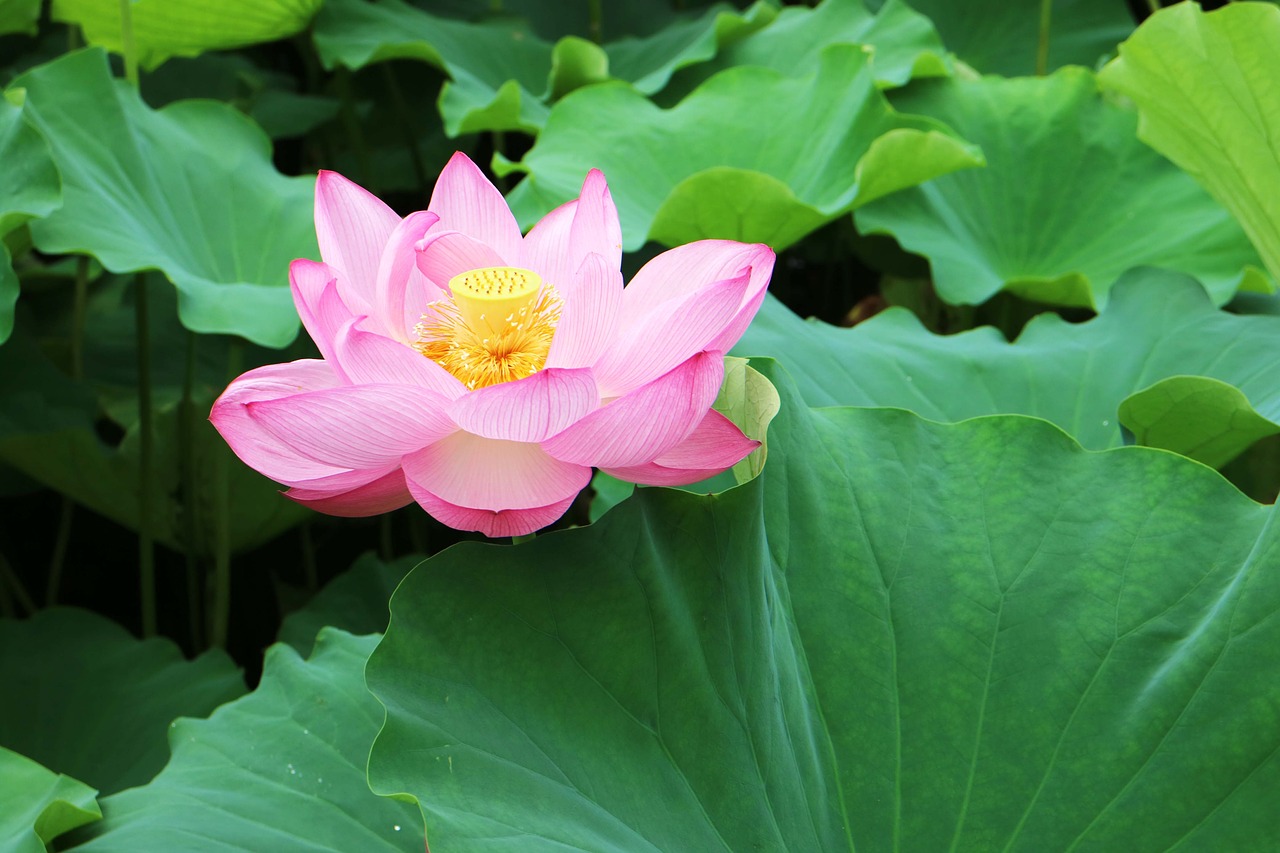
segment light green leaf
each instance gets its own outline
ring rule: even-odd
[[[37,31],[37,24],[41,7],[41,0],[0,0],[0,34],[15,33],[24,33],[28,35],[34,35]]]
[[[779,411],[780,399],[777,391],[769,380],[751,366],[745,358],[725,357],[725,377],[713,408],[738,426],[748,438],[761,442],[760,446],[732,468],[737,484],[744,483],[757,476],[763,468],[767,457],[767,430],[769,424]]]
[[[58,207],[61,198],[59,178],[46,143],[40,133],[25,120],[25,93],[19,89],[11,89],[0,100],[0,183],[0,238],[32,218],[46,215]],[[19,291],[19,283],[11,265],[10,251],[0,242],[0,345],[7,340],[13,328],[13,310]]]
[[[95,800],[96,790],[67,776],[50,771],[36,762],[0,746],[0,800],[5,806],[0,812],[0,853],[45,853],[52,841],[67,831],[99,819],[101,812]]]
[[[137,60],[144,69],[154,69],[172,56],[196,56],[206,51],[234,48],[285,38],[303,29],[321,6],[322,0],[184,0],[178,3],[167,0],[130,0],[132,29]],[[53,0],[52,19],[80,25],[88,43],[122,54],[120,0]]]
[[[1036,62],[1039,49],[1042,0],[1006,0],[1002,2],[956,2],[952,0],[909,0],[911,7],[931,20],[948,48],[968,64],[981,72],[1013,77],[1037,73]],[[1048,72],[1066,65],[1098,66],[1099,62],[1114,53],[1115,46],[1133,30],[1134,20],[1126,3],[1109,0],[1051,0],[1047,63]],[[868,0],[869,7],[878,8],[885,0]]]
[[[399,582],[422,558],[418,556],[406,556],[386,564],[370,552],[357,559],[351,568],[330,582],[302,608],[288,615],[281,626],[276,641],[290,644],[299,654],[310,654],[318,633],[327,626],[353,633],[382,633],[386,628],[389,616],[388,601]]]
[[[858,47],[835,45],[824,51],[817,71],[791,78],[767,68],[732,68],[713,76],[672,110],[659,109],[632,88],[616,83],[580,89],[556,104],[537,142],[519,164],[494,164],[500,173],[517,170],[529,173],[508,197],[517,218],[527,227],[560,202],[576,197],[588,167],[600,168],[609,179],[622,222],[624,246],[633,250],[651,238],[671,245],[708,237],[768,242],[779,250],[813,229],[878,196],[981,161],[977,151],[937,122],[892,111],[876,88],[866,54]],[[838,114],[829,109],[832,103],[843,104]]]
[[[1280,316],[1238,316],[1215,310],[1196,281],[1170,272],[1146,269],[1131,272],[1119,281],[1105,310],[1090,322],[1070,324],[1050,312],[1034,317],[1013,344],[989,326],[950,336],[932,335],[905,309],[891,309],[849,330],[801,319],[770,297],[733,352],[777,358],[787,369],[809,405],[891,406],[908,409],[933,420],[952,422],[990,414],[1026,414],[1052,421],[1090,449],[1113,448],[1125,443],[1117,412],[1126,398],[1173,376],[1197,375],[1227,383],[1248,401],[1258,417],[1280,424],[1280,387],[1273,378],[1280,373]],[[1258,436],[1231,426],[1239,421],[1241,400],[1214,395],[1201,398],[1196,409],[1167,408],[1142,431],[1155,445],[1180,452],[1198,445],[1210,424],[1224,435],[1213,459],[1223,461],[1243,450]]]
[[[984,149],[988,167],[945,176],[863,208],[854,217],[861,232],[892,233],[903,247],[929,258],[939,297],[954,304],[979,304],[1004,288],[1039,303],[1101,308],[1114,281],[1128,269],[1141,265],[1162,266],[1188,273],[1202,280],[1217,303],[1226,303],[1238,288],[1268,289],[1258,256],[1231,216],[1188,177],[1136,140],[1133,115],[1100,99],[1091,72],[1068,67],[1047,78],[926,81],[894,100],[903,109],[935,116]]]
[[[42,611],[27,621],[0,620],[0,679],[11,699],[0,706],[0,743],[56,771],[80,779],[108,794],[150,781],[167,759],[166,735],[170,722],[181,715],[203,715],[245,693],[240,673],[226,653],[213,650],[192,661],[185,660],[177,646],[165,639],[137,640],[120,626],[88,611],[61,608]]]
[[[304,661],[288,645],[278,644],[268,649],[262,680],[255,692],[218,709],[208,720],[180,719],[169,732],[173,758],[151,783],[103,800],[104,820],[91,828],[92,838],[72,850],[90,853],[185,850],[359,851],[366,853],[424,850],[421,819],[413,805],[373,795],[367,786],[364,769],[370,743],[382,719],[381,707],[363,686],[363,667],[378,637],[356,637],[334,629],[321,632],[310,660]]]
[[[203,101],[183,101],[152,112],[125,83],[112,80],[103,52],[90,50],[68,55],[22,76],[14,84],[28,88],[28,113],[49,142],[63,182],[64,206],[31,226],[37,248],[51,253],[82,252],[92,254],[113,272],[161,269],[180,291],[179,313],[185,326],[196,332],[238,334],[264,346],[283,347],[295,337],[300,324],[287,287],[288,264],[297,256],[318,257],[312,220],[313,178],[284,178],[272,166],[268,139],[254,123],[229,106]],[[85,127],[118,128],[109,135],[86,133]]]
[[[1212,471],[1175,455],[1138,448],[1088,454],[1050,423],[1012,416],[938,425],[901,410],[805,409],[780,370],[764,369],[784,398],[771,430],[771,462],[753,482],[713,497],[647,488],[592,526],[550,534],[516,548],[470,543],[443,552],[409,574],[393,598],[391,627],[367,666],[367,680],[389,715],[370,756],[370,782],[376,791],[412,793],[424,809],[434,849],[488,850],[499,837],[520,850],[1068,850],[1265,849],[1280,827],[1272,802],[1280,776],[1280,619],[1280,531],[1271,508],[1251,503]]]
[[[1181,3],[1153,14],[1120,48],[1120,56],[1099,75],[1102,84],[1133,99],[1140,114],[1139,137],[1189,173],[1235,216],[1276,279],[1280,279],[1280,93],[1274,85],[1280,73],[1280,9],[1267,3],[1239,3],[1206,14],[1194,3]]]

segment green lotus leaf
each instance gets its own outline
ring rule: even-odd
[[[25,93],[15,88],[0,99],[0,163],[5,164],[0,171],[0,238],[32,218],[47,215],[60,205],[60,182],[46,143],[40,133],[24,119]],[[11,265],[10,251],[0,241],[0,345],[7,340],[13,328],[13,310],[19,291],[19,283]]]
[[[1280,67],[1280,9],[1265,3],[1241,3],[1208,14],[1190,2],[1156,12],[1120,48],[1120,55],[1099,75],[1102,84],[1131,98],[1140,114],[1138,133],[1140,138],[1189,173],[1236,217],[1274,277],[1280,278],[1280,94],[1274,86]]]
[[[948,175],[858,210],[854,219],[863,233],[891,233],[904,248],[929,258],[938,295],[950,304],[980,304],[1002,289],[1043,303],[1098,308],[1105,305],[1111,285],[1124,271],[1139,265],[1163,266],[1197,276],[1221,305],[1241,287],[1256,290],[1271,288],[1257,255],[1233,218],[1188,177],[1138,141],[1134,133],[1134,115],[1100,99],[1091,72],[1070,67],[1045,78],[925,81],[894,100],[902,109],[932,115],[983,148],[988,168]]]
[[[0,813],[0,853],[46,853],[54,839],[70,830],[99,819],[101,812],[95,800],[96,790],[67,776],[50,771],[36,762],[0,746],[0,801],[6,805]]]
[[[1042,0],[1011,0],[999,3],[975,3],[950,0],[909,0],[911,7],[933,22],[947,47],[967,64],[983,73],[1017,77],[1037,73],[1037,57],[1040,47]],[[1046,70],[1051,71],[1066,65],[1097,66],[1101,60],[1114,54],[1116,44],[1133,32],[1134,20],[1127,5],[1106,0],[1051,0]],[[868,0],[868,6],[875,8],[889,4],[884,0]]]
[[[290,647],[280,643],[267,650],[262,680],[255,692],[219,708],[208,720],[179,719],[169,732],[172,757],[163,771],[149,784],[103,799],[104,819],[89,829],[87,841],[69,849],[82,853],[183,850],[394,851],[423,851],[422,823],[414,805],[371,794],[364,775],[368,748],[382,719],[382,709],[363,685],[363,668],[377,636],[358,637],[331,629],[321,633],[310,659],[305,661]]]
[[[661,110],[629,86],[609,83],[576,91],[555,105],[537,142],[518,164],[496,163],[499,173],[528,172],[508,197],[520,223],[527,227],[558,204],[577,195],[588,166],[606,173],[622,222],[624,247],[634,250],[651,238],[671,245],[708,237],[768,242],[780,250],[817,227],[874,198],[951,171],[981,163],[981,154],[937,121],[893,112],[876,87],[867,54],[857,46],[835,45],[824,50],[816,71],[791,78],[769,68],[735,67],[712,76],[672,110]],[[832,102],[844,105],[838,113],[829,109]]]
[[[60,608],[40,612],[27,621],[0,620],[0,678],[12,700],[0,705],[0,743],[54,770],[81,780],[108,794],[148,782],[164,765],[167,756],[166,737],[171,721],[182,715],[204,715],[245,692],[241,674],[227,655],[216,649],[188,662],[172,642],[157,638],[140,641],[116,624],[88,611]]]
[[[714,73],[735,66],[759,66],[772,68],[789,75],[816,68],[823,49],[832,44],[854,44],[866,46],[872,53],[872,74],[881,87],[902,86],[915,77],[945,76],[951,74],[951,62],[932,23],[900,0],[890,0],[873,16],[859,0],[824,0],[815,7],[788,6],[766,27],[726,46],[713,59],[680,72],[661,96],[665,103],[674,103]]]
[[[318,633],[325,627],[333,627],[352,633],[382,633],[386,628],[389,616],[388,603],[392,593],[408,571],[421,561],[421,556],[408,556],[387,563],[368,553],[358,558],[348,570],[330,582],[304,607],[288,615],[281,626],[277,640],[290,645],[301,654],[310,653]]]
[[[37,31],[37,27],[41,6],[41,0],[0,0],[0,34],[19,33],[34,35]]]
[[[471,132],[516,130],[536,134],[547,118],[548,102],[584,85],[609,79],[624,79],[646,94],[659,90],[677,69],[711,58],[722,44],[764,26],[776,14],[771,6],[761,1],[741,12],[721,3],[692,18],[679,18],[651,35],[626,37],[600,47],[578,36],[566,36],[553,43],[536,33],[531,23],[508,16],[473,22],[425,11],[398,0],[328,0],[317,19],[313,38],[325,67],[343,66],[358,69],[372,63],[399,58],[417,59],[441,70],[451,78],[442,89],[437,103],[449,137]]]
[[[63,183],[64,206],[31,225],[36,247],[50,253],[91,253],[113,272],[161,269],[179,290],[179,311],[183,324],[195,332],[237,334],[263,346],[282,347],[295,338],[300,324],[286,284],[289,261],[300,256],[318,257],[312,218],[313,178],[284,178],[272,166],[269,141],[255,124],[230,106],[204,101],[183,101],[152,112],[125,83],[111,79],[105,55],[96,49],[73,53],[23,75],[13,85],[27,87],[28,114],[47,139]],[[88,127],[114,127],[119,131],[104,135],[85,132]]]
[[[510,547],[464,542],[411,571],[393,597],[390,629],[367,665],[368,684],[388,711],[369,763],[374,790],[412,794],[421,803],[433,849],[492,850],[496,837],[520,850],[1067,850],[1264,849],[1280,828],[1271,800],[1280,777],[1280,619],[1280,530],[1271,507],[1257,506],[1203,465],[1142,447],[1091,454],[1044,420],[1006,416],[939,425],[902,410],[806,409],[781,370],[760,365],[782,394],[768,464],[758,479],[717,496],[645,488],[595,524]]]
[[[1125,442],[1118,412],[1127,399],[1175,376],[1199,376],[1231,385],[1236,394],[1200,396],[1197,406],[1144,407],[1143,442],[1183,453],[1203,442],[1205,430],[1221,431],[1221,443],[1205,461],[1218,466],[1242,451],[1259,437],[1256,430],[1239,428],[1257,417],[1280,425],[1280,390],[1273,378],[1280,369],[1280,316],[1236,316],[1215,309],[1196,281],[1168,271],[1143,269],[1122,276],[1102,314],[1086,323],[1070,324],[1051,312],[1034,317],[1012,344],[993,328],[985,327],[950,336],[933,335],[906,309],[890,309],[848,330],[801,319],[770,297],[734,351],[741,355],[767,355],[783,362],[809,405],[891,406],[908,409],[933,420],[952,422],[990,414],[1026,414],[1050,420],[1091,450],[1117,447]],[[1241,414],[1244,406],[1252,407],[1253,416]]]
[[[165,0],[130,0],[132,31],[137,60],[144,69],[152,69],[174,56],[196,56],[206,51],[234,48],[285,38],[304,29],[321,5],[322,0],[184,0],[176,3]],[[79,25],[88,43],[120,53],[124,50],[121,28],[121,8],[119,0],[53,0],[52,19]]]

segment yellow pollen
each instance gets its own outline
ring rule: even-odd
[[[538,274],[526,269],[510,267],[492,267],[467,271],[449,281],[450,297],[429,304],[415,330],[418,340],[414,347],[447,370],[471,389],[527,377],[544,366],[560,315],[561,301],[553,287],[544,284]]]

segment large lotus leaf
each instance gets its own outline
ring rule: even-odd
[[[1114,281],[1129,268],[1144,264],[1180,270],[1200,278],[1218,303],[1227,302],[1239,287],[1269,288],[1257,254],[1233,218],[1188,177],[1140,142],[1134,134],[1135,116],[1101,99],[1091,72],[1068,67],[1047,78],[928,81],[894,99],[902,109],[934,115],[983,148],[988,168],[952,174],[858,210],[855,221],[862,232],[891,232],[905,248],[929,257],[938,295],[950,303],[977,304],[1004,288],[1035,301],[1072,306],[1101,307]]]
[[[899,0],[889,0],[875,16],[867,11],[861,0],[825,0],[816,7],[792,6],[785,8],[769,26],[724,48],[711,60],[682,71],[662,94],[663,101],[672,102],[692,90],[698,82],[725,68],[744,65],[769,67],[791,75],[817,66],[821,51],[829,45],[838,43],[866,45],[872,52],[872,73],[880,86],[901,86],[914,77],[942,76],[950,73],[951,63],[932,22]]]
[[[369,761],[374,790],[418,797],[434,848],[492,850],[498,840],[520,850],[1069,850],[1264,849],[1280,828],[1272,798],[1280,777],[1280,550],[1271,509],[1251,502],[1209,469],[1175,455],[1141,448],[1088,453],[1050,423],[1016,416],[938,425],[901,410],[806,409],[781,371],[767,371],[783,393],[782,412],[772,426],[770,460],[759,479],[718,496],[646,488],[595,524],[512,547],[465,543],[413,570],[393,596],[391,627],[367,666],[367,681],[388,712]]]
[[[576,196],[589,166],[606,173],[621,216],[624,247],[634,250],[650,239],[672,245],[710,236],[764,242],[780,249],[857,206],[953,170],[979,164],[981,155],[939,122],[893,112],[876,87],[867,54],[857,46],[833,45],[823,51],[817,70],[791,78],[768,68],[731,68],[708,79],[676,107],[663,111],[630,87],[620,84],[593,86],[573,93],[556,104],[537,142],[519,164],[498,163],[499,172],[517,170],[529,173],[508,197],[517,218],[527,227],[561,202]]]
[[[287,268],[295,256],[318,256],[311,213],[313,178],[284,178],[273,168],[268,140],[252,122],[230,106],[204,101],[183,101],[152,112],[125,83],[111,79],[105,55],[96,49],[71,54],[21,76],[14,85],[27,87],[29,114],[48,140],[63,181],[64,206],[31,226],[36,246],[46,252],[89,252],[114,272],[161,269],[178,287],[181,320],[192,331],[237,334],[264,346],[283,347],[295,337],[300,323],[287,289]],[[90,133],[86,128],[116,128],[112,133]]]
[[[423,558],[416,556],[406,556],[387,563],[368,552],[357,559],[351,568],[330,582],[302,608],[288,615],[281,626],[277,640],[289,644],[301,654],[309,653],[319,632],[327,625],[352,633],[383,633],[389,617],[388,602],[392,593],[403,578]]]
[[[322,0],[184,0],[178,3],[167,0],[130,0],[133,41],[137,59],[142,68],[151,69],[173,56],[196,56],[208,50],[228,49],[284,38],[302,30],[320,7]],[[123,53],[120,0],[53,0],[52,18],[79,25],[88,43],[103,46],[117,53]]]
[[[971,66],[984,73],[1016,76],[1036,74],[1043,0],[1009,0],[997,3],[959,2],[952,0],[909,0],[911,6],[933,22],[948,48]],[[1117,43],[1133,31],[1134,21],[1126,3],[1109,0],[1050,0],[1050,26],[1046,70],[1053,70],[1065,65],[1097,66],[1101,60],[1113,54]],[[877,9],[884,0],[869,0],[868,5]]]
[[[1052,312],[1033,317],[1013,344],[989,326],[946,337],[932,334],[906,309],[891,309],[849,330],[802,319],[770,297],[734,351],[741,355],[770,355],[784,364],[809,405],[893,406],[908,409],[930,419],[951,422],[989,414],[1026,414],[1052,421],[1089,449],[1104,449],[1125,443],[1117,411],[1128,397],[1176,376],[1201,376],[1233,386],[1239,396],[1208,396],[1159,411],[1147,405],[1146,436],[1158,446],[1184,453],[1196,449],[1207,431],[1228,441],[1204,460],[1218,465],[1240,452],[1259,436],[1240,420],[1243,405],[1273,424],[1280,424],[1280,385],[1274,379],[1280,369],[1280,316],[1235,316],[1215,309],[1196,281],[1168,271],[1141,269],[1122,277],[1101,315],[1085,323],[1069,324]]]
[[[1141,114],[1137,132],[1143,140],[1192,175],[1239,220],[1274,277],[1280,278],[1280,93],[1274,85],[1280,70],[1280,9],[1265,3],[1236,3],[1207,15],[1194,3],[1181,3],[1152,15],[1120,48],[1120,56],[1099,75],[1103,84],[1130,97]]]
[[[280,643],[268,649],[262,681],[253,693],[216,710],[208,720],[181,719],[170,729],[171,760],[150,784],[102,800],[104,819],[90,828],[91,839],[71,849],[88,853],[185,850],[300,851],[423,851],[422,819],[413,805],[376,796],[369,790],[364,772],[368,749],[382,719],[382,708],[363,686],[363,667],[378,638],[323,631],[309,660],[303,661],[291,647]]]
[[[553,44],[537,35],[530,23],[509,16],[474,22],[427,12],[397,0],[328,0],[317,19],[313,38],[322,60],[329,68],[339,64],[356,70],[371,63],[397,58],[412,58],[431,64],[452,78],[441,90],[438,105],[448,135],[489,130],[517,130],[536,134],[547,118],[547,102],[579,86],[612,78],[632,82],[640,92],[651,93],[663,87],[676,69],[711,58],[721,44],[766,24],[775,15],[772,7],[760,1],[743,13],[721,3],[694,18],[677,19],[651,36],[627,37],[601,47],[576,36],[567,36]]]
[[[46,215],[60,204],[60,187],[58,175],[43,136],[23,118],[25,95],[19,90],[12,90],[0,99],[0,186],[0,238],[30,218]],[[0,242],[0,345],[5,342],[12,330],[14,304],[18,296],[18,280],[12,268],[8,248]]]
[[[101,812],[95,800],[97,791],[72,778],[51,771],[30,759],[0,746],[0,802],[5,805],[0,811],[0,853],[45,853],[54,838],[70,830],[101,818]]]
[[[41,5],[41,0],[0,0],[0,34],[15,33],[36,34]]]
[[[40,612],[27,621],[0,620],[0,680],[9,698],[0,708],[0,743],[49,767],[110,793],[148,782],[164,765],[167,756],[166,735],[170,722],[182,715],[203,715],[244,693],[244,682],[228,655],[216,649],[188,662],[172,642],[158,638],[140,641],[116,624],[87,611],[59,608]]]

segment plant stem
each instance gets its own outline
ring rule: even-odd
[[[1152,15],[1161,10],[1161,4],[1160,0],[1147,0],[1147,4],[1150,9]]]
[[[1047,73],[1051,18],[1052,0],[1041,0],[1040,9],[1039,34],[1036,61],[1036,76],[1043,76]]]
[[[304,574],[308,591],[313,595],[318,591],[319,585],[314,542],[312,536],[311,521],[303,521],[299,528],[302,551]]]
[[[210,616],[209,641],[212,646],[225,648],[229,631],[231,584],[231,559],[228,465],[227,454],[222,453],[213,461],[212,486],[214,510],[214,567],[212,579],[213,585]],[[230,344],[228,363],[229,379],[239,375],[242,349],[240,339],[235,337]]]
[[[120,0],[121,32],[121,39],[124,57],[125,78],[136,90],[139,86],[139,79],[136,52],[131,13],[132,0]]]
[[[139,490],[138,494],[140,603],[143,635],[148,638],[156,633],[156,603],[154,549],[152,526],[152,495],[153,437],[147,280],[143,274],[137,274],[135,281],[139,435]]]
[[[426,168],[410,118],[410,112],[395,75],[388,63],[380,63],[394,110],[410,156],[410,163],[420,190],[424,198],[430,193]]]
[[[89,257],[83,256],[78,258],[74,283],[72,325],[70,339],[71,364],[70,371],[72,379],[78,382],[83,379],[83,351],[88,282]],[[50,562],[45,595],[45,605],[51,606],[57,603],[70,535],[75,504],[68,496],[62,496],[58,528]]]
[[[198,339],[196,333],[186,330],[185,366],[182,397],[180,402],[178,427],[180,478],[181,485],[188,606],[188,620],[193,648],[201,648],[200,568],[197,553],[200,542],[197,506],[197,468],[195,446],[196,433],[194,394]]]
[[[588,0],[589,16],[589,20],[588,31],[590,39],[597,44],[602,44],[602,4],[601,0]]]
[[[6,581],[9,588],[27,615],[35,613],[37,608],[22,582],[4,555],[0,552],[0,580]]]
[[[355,108],[350,81],[350,72],[345,68],[339,68],[334,76],[334,83],[341,101],[339,112],[340,121],[347,134],[349,143],[355,154],[361,177],[360,183],[365,186],[375,184],[371,159]]]
[[[383,513],[379,518],[379,530],[380,534],[379,551],[380,559],[385,563],[389,563],[393,558],[394,553],[391,520],[391,513]]]
[[[536,538],[536,533],[526,534],[512,537],[512,545],[518,545],[525,542],[531,541]]]

